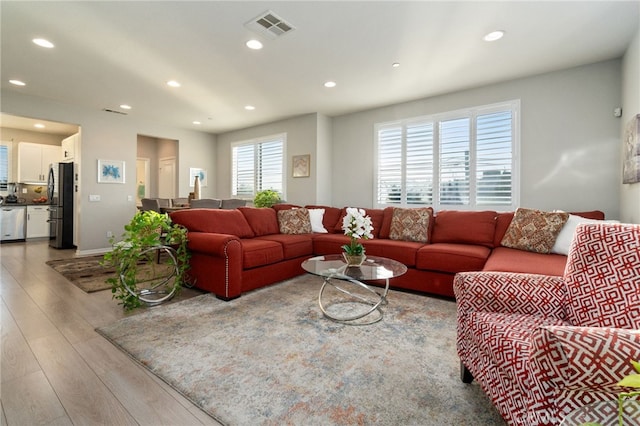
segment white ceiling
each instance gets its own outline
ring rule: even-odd
[[[96,110],[121,110],[118,105],[129,104],[134,108],[127,113],[180,127],[217,133],[311,112],[333,116],[609,59],[621,57],[640,26],[640,1],[605,1],[461,2],[306,1],[270,2],[258,1],[66,2],[0,1],[1,25],[1,88]],[[269,9],[297,28],[290,33],[273,40],[248,30],[244,24]],[[498,28],[507,32],[504,38],[491,44],[482,40],[483,35]],[[263,40],[264,48],[258,52],[247,49],[244,44],[250,37]],[[42,49],[30,41],[39,36],[54,42],[55,49]],[[170,88],[164,83],[172,78],[182,83],[181,89]],[[27,82],[23,88],[8,83],[9,78]],[[327,79],[338,83],[332,90],[322,86]],[[243,109],[248,103],[257,107],[253,112]]]

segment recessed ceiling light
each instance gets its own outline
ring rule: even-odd
[[[495,41],[500,39],[504,36],[505,32],[501,30],[497,30],[499,31],[494,31],[487,34],[482,38],[486,41]]]
[[[199,125],[202,123],[199,121],[193,121],[192,123],[195,125]]]
[[[171,81],[167,81],[167,85],[171,86],[172,87],[181,87],[181,84],[178,82],[174,80],[169,80]]]
[[[40,129],[44,129],[45,127],[45,125],[40,123],[36,123],[38,124],[34,124],[34,127]]]
[[[243,108],[245,108],[245,110],[251,111],[255,110],[255,106],[251,105],[247,105]]]
[[[120,108],[128,110],[132,109],[132,107],[131,106],[126,104],[122,104],[121,106],[120,104]]]
[[[8,81],[10,82],[10,83],[17,86],[27,86],[25,85],[27,84],[22,81],[13,79]]]
[[[324,86],[328,88],[332,88],[336,86],[336,82],[332,81],[328,81],[324,83]]]
[[[392,64],[393,69],[394,68],[398,68],[400,65],[400,63],[396,62]]]
[[[39,38],[37,38],[32,40],[35,44],[41,47],[48,48],[53,48],[54,46],[54,44],[49,41],[45,39]]]
[[[251,49],[256,50],[262,49],[263,45],[259,40],[253,39],[246,42],[246,46]]]

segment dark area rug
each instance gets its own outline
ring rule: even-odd
[[[82,290],[88,293],[109,289],[112,288],[110,284],[106,283],[106,279],[116,275],[115,268],[111,267],[104,267],[99,264],[103,261],[103,255],[97,256],[81,257],[46,261],[46,263]]]
[[[170,305],[154,307],[96,330],[221,423],[233,425],[357,425],[501,425],[505,424],[477,384],[462,384],[459,378],[459,363],[456,351],[456,305],[451,301],[396,291],[390,291],[381,322],[365,326],[344,325],[324,318],[318,306],[318,293],[322,279],[307,275],[252,292],[225,303],[209,293]]]

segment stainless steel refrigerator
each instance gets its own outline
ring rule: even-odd
[[[74,182],[74,163],[53,163],[49,171],[47,189],[50,202],[49,211],[50,235],[50,246],[59,249],[74,248],[73,240]]]

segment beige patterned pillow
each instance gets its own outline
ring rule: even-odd
[[[427,243],[429,234],[429,226],[432,214],[432,208],[410,208],[406,209],[398,208],[394,208],[391,223],[389,238],[392,240],[400,240]]]
[[[311,233],[312,231],[309,212],[306,208],[296,208],[278,211],[278,220],[280,233],[285,234],[304,234]]]
[[[557,237],[565,223],[566,223],[570,214],[562,212],[547,212],[531,209],[518,208],[502,240],[501,245],[507,247],[528,251],[547,254],[551,252]]]

